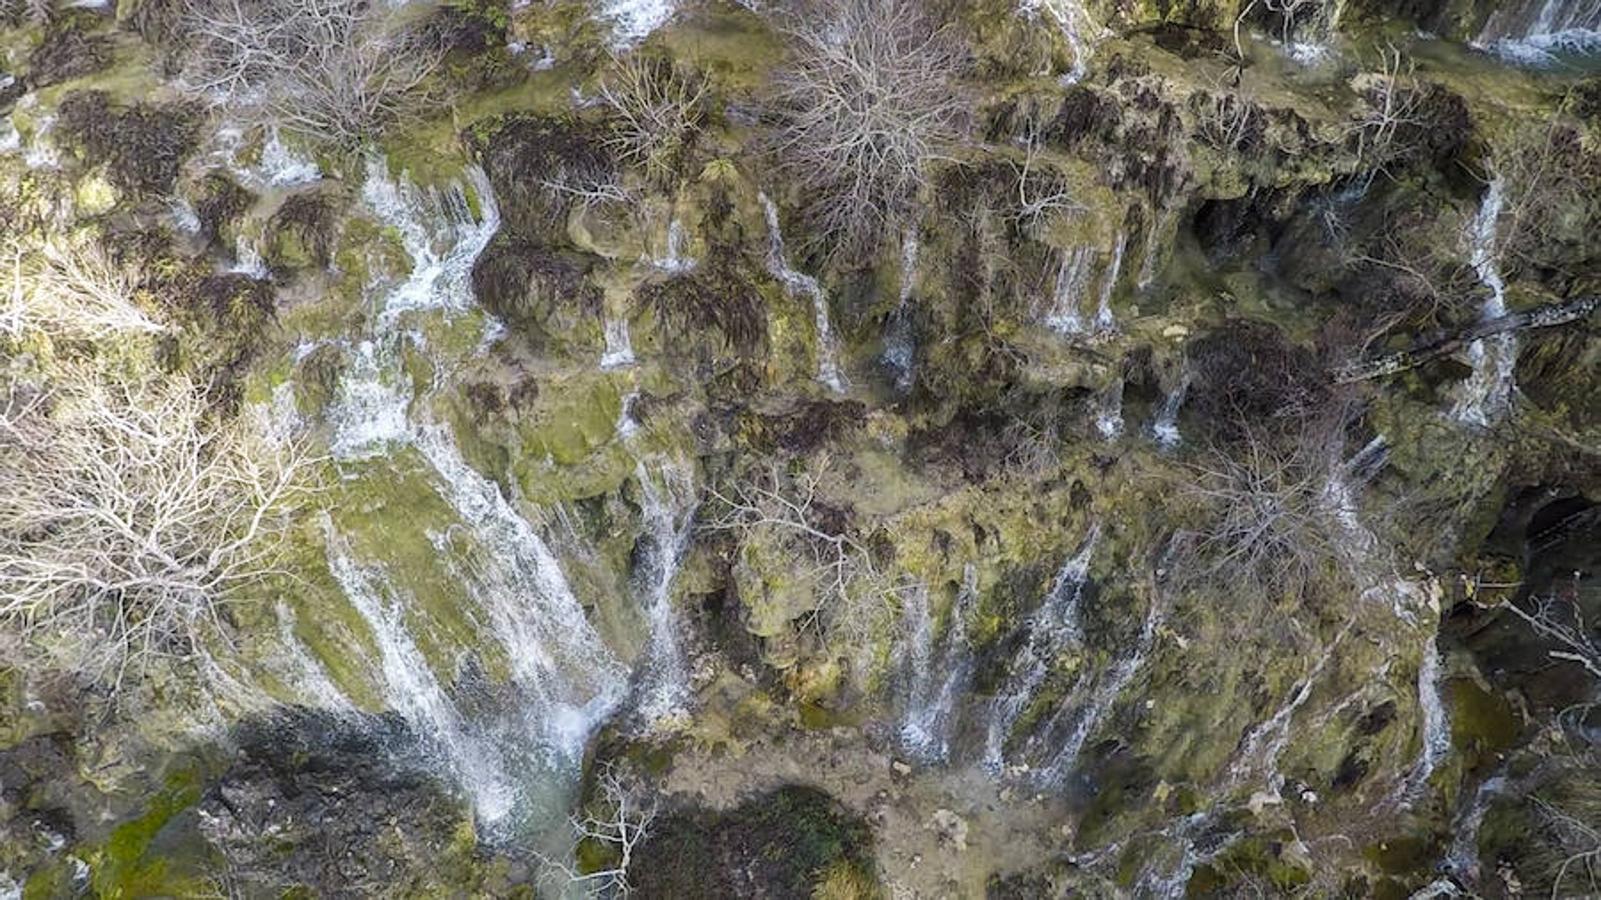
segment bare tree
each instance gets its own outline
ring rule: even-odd
[[[601,84],[600,95],[613,114],[613,133],[607,143],[620,159],[643,167],[649,176],[658,181],[665,181],[675,175],[690,147],[705,111],[707,88],[705,81],[682,71],[669,60],[636,52],[623,58],[614,57],[611,71]]]
[[[929,163],[962,135],[968,108],[956,83],[967,59],[953,36],[930,20],[920,0],[812,0],[781,26],[793,49],[789,63],[776,75],[780,130],[776,145],[783,167],[803,188],[819,231],[837,240],[836,250],[861,251],[875,248],[881,235],[898,231],[894,226],[927,183]]]
[[[0,276],[0,330],[15,338],[25,333],[40,333],[52,338],[95,340],[123,334],[155,334],[166,330],[138,301],[140,274],[135,268],[113,261],[96,243],[49,236],[38,247],[25,249],[20,241],[12,241],[9,264]]]
[[[1069,184],[1044,158],[1042,127],[1037,117],[1031,117],[1020,140],[1023,152],[1021,161],[1010,160],[1016,180],[1017,202],[1016,221],[1023,231],[1033,237],[1037,237],[1043,228],[1058,214],[1083,210],[1084,206],[1073,199]]]
[[[1245,430],[1237,448],[1215,449],[1205,460],[1191,464],[1178,491],[1202,510],[1203,523],[1186,537],[1184,553],[1189,557],[1174,568],[1194,582],[1230,585],[1275,600],[1298,601],[1310,595],[1315,585],[1330,584],[1360,585],[1378,548],[1376,534],[1356,520],[1357,510],[1339,458],[1330,453],[1330,429],[1308,426],[1291,440],[1270,440],[1254,428]]]
[[[1364,101],[1345,133],[1355,141],[1358,162],[1371,168],[1372,173],[1388,173],[1387,167],[1397,160],[1410,156],[1414,148],[1405,146],[1402,138],[1421,125],[1419,110],[1422,95],[1415,84],[1413,64],[1402,56],[1401,51],[1392,46],[1380,50],[1381,71],[1357,77],[1356,86]]]
[[[121,382],[88,370],[72,370],[52,390],[26,393],[13,389],[0,413],[0,471],[7,489],[0,493],[0,621],[32,653],[91,679],[119,685],[125,672],[157,658],[188,657],[208,634],[221,634],[223,605],[275,572],[276,552],[313,462],[299,443],[278,441],[246,417],[225,422],[213,419],[203,386],[181,375]]]
[[[416,111],[426,98],[424,84],[443,59],[444,45],[417,28],[407,25],[395,7],[366,0],[183,0],[179,38],[185,42],[179,87],[235,114],[271,122],[312,140],[354,145]]]
[[[1505,604],[1506,608],[1525,623],[1537,635],[1553,645],[1547,654],[1550,658],[1580,665],[1591,676],[1601,682],[1601,644],[1596,643],[1591,625],[1586,619],[1578,597],[1577,584],[1569,593],[1532,597],[1532,609],[1526,609],[1512,602]]]
[[[628,875],[634,852],[647,837],[658,812],[658,807],[654,797],[647,799],[644,787],[634,778],[629,777],[608,760],[595,775],[600,799],[581,815],[573,815],[568,818],[577,842],[590,841],[597,843],[614,857],[604,868],[589,872],[579,872],[565,862],[542,856],[541,860],[547,868],[557,873],[570,884],[582,888],[592,897],[629,896],[633,891]]]
[[[826,506],[819,496],[821,477],[811,472],[787,474],[775,464],[746,481],[736,482],[727,493],[710,492],[721,509],[707,521],[709,530],[734,532],[742,541],[772,540],[808,565],[805,574],[815,586],[815,605],[809,619],[851,646],[863,646],[895,608],[900,591],[888,575],[880,571],[869,548],[850,531],[843,511]]]

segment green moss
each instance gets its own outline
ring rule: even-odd
[[[1479,759],[1503,751],[1515,744],[1522,731],[1522,723],[1512,705],[1500,694],[1488,691],[1471,678],[1460,678],[1452,681],[1449,687],[1451,707],[1450,716],[1453,748]]]
[[[177,815],[198,803],[201,795],[201,777],[197,769],[183,769],[170,776],[164,789],[154,797],[143,814],[115,828],[106,843],[91,855],[92,883],[97,896],[109,899],[168,895],[185,891],[174,890],[187,882],[187,877],[176,877],[169,870],[169,860],[163,856],[153,856],[148,852],[157,836]]]

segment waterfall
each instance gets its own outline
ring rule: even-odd
[[[1161,256],[1160,237],[1166,230],[1175,212],[1171,207],[1162,206],[1157,209],[1154,222],[1147,230],[1144,250],[1135,288],[1140,292],[1148,290],[1155,280]]]
[[[1100,332],[1111,332],[1117,328],[1111,305],[1114,292],[1121,273],[1127,240],[1126,234],[1120,231],[1115,240],[1112,258],[1103,275],[1095,321],[1095,331]]]
[[[1601,0],[1525,0],[1496,9],[1473,44],[1511,63],[1539,67],[1551,66],[1560,62],[1563,57],[1601,53]]]
[[[1449,718],[1440,691],[1441,678],[1440,653],[1437,645],[1438,623],[1430,632],[1418,667],[1417,690],[1420,718],[1419,726],[1421,745],[1418,758],[1402,781],[1396,799],[1409,806],[1427,785],[1427,781],[1450,752],[1451,738]]]
[[[1153,596],[1140,633],[1129,655],[1117,661],[1110,670],[1099,678],[1088,704],[1076,709],[1070,698],[1059,711],[1047,733],[1054,732],[1067,709],[1074,708],[1075,720],[1071,730],[1052,759],[1043,767],[1042,780],[1048,784],[1061,784],[1075,769],[1079,755],[1086,741],[1092,736],[1115,702],[1142,667],[1154,642],[1156,631],[1162,620],[1162,609],[1157,598]]]
[[[666,272],[675,274],[688,271],[694,268],[695,260],[687,255],[686,250],[687,236],[680,219],[676,215],[670,220],[667,236],[665,255],[651,261],[653,266]]]
[[[1061,75],[1059,81],[1064,86],[1076,84],[1088,74],[1088,63],[1093,50],[1093,43],[1103,37],[1104,31],[1090,16],[1079,0],[1022,0],[1019,9],[1030,22],[1037,22],[1042,11],[1048,15],[1072,51],[1073,61],[1068,72]]]
[[[449,433],[439,425],[422,426],[414,442],[438,476],[440,493],[460,517],[477,552],[459,574],[476,604],[488,614],[489,624],[511,660],[513,677],[548,714],[542,723],[550,746],[575,762],[581,758],[587,739],[620,703],[624,679],[621,666],[589,622],[552,552],[526,519],[515,510],[497,485],[466,464]]]
[[[1472,885],[1478,882],[1480,864],[1478,840],[1484,817],[1494,799],[1509,788],[1509,783],[1505,774],[1498,774],[1489,778],[1479,785],[1467,807],[1458,814],[1452,828],[1453,839],[1451,847],[1444,863],[1446,870],[1467,884]]]
[[[1100,531],[1099,524],[1094,524],[1075,555],[1067,559],[1057,574],[1041,605],[1028,624],[1028,640],[1014,660],[1006,684],[994,700],[987,726],[983,763],[990,772],[1001,772],[1005,765],[1004,748],[1015,725],[1045,679],[1054,658],[1064,650],[1082,644],[1079,604],[1088,578],[1088,570]]]
[[[235,262],[227,271],[234,274],[241,274],[256,280],[265,280],[270,277],[270,273],[264,262],[259,249],[261,236],[259,223],[255,231],[247,231],[242,229],[235,239]]]
[[[1151,427],[1152,434],[1159,447],[1170,449],[1178,446],[1183,442],[1178,423],[1178,416],[1184,402],[1193,376],[1186,365],[1177,384],[1166,392]]]
[[[639,427],[639,422],[633,417],[633,407],[638,398],[638,391],[631,391],[622,398],[615,430],[619,439],[626,440],[636,433]]]
[[[376,217],[397,230],[413,267],[405,281],[385,297],[380,317],[390,322],[406,311],[440,309],[453,313],[462,313],[474,306],[470,283],[473,264],[500,227],[500,212],[491,186],[483,169],[472,165],[465,170],[466,186],[455,184],[446,190],[422,189],[405,179],[391,179],[386,161],[376,154],[369,159],[361,197]],[[479,208],[475,218],[467,192],[470,188]]]
[[[676,11],[676,3],[672,0],[604,0],[599,16],[612,24],[614,49],[625,50],[638,44],[669,20]]]
[[[1499,418],[1508,405],[1512,391],[1516,356],[1516,337],[1511,334],[1501,334],[1474,341],[1467,351],[1474,371],[1464,386],[1452,414],[1457,420],[1484,428]],[[1481,320],[1495,319],[1506,314],[1505,287],[1497,261],[1497,224],[1505,202],[1504,182],[1498,177],[1491,181],[1468,231],[1471,264],[1481,283],[1490,292],[1481,309]]]
[[[323,664],[314,657],[295,633],[296,618],[292,610],[281,600],[275,608],[279,626],[277,650],[285,656],[286,681],[309,705],[338,713],[353,711],[354,707],[350,700],[333,682]]]
[[[330,571],[369,628],[379,653],[385,699],[408,723],[433,753],[447,765],[472,802],[476,815],[491,828],[505,820],[513,809],[515,788],[493,753],[468,733],[466,721],[437,680],[406,627],[401,609],[402,595],[377,571],[362,568],[353,562],[344,541],[325,516],[323,523]]]
[[[920,249],[916,228],[907,231],[903,238],[900,271],[899,301],[889,319],[884,340],[883,361],[895,376],[895,389],[903,394],[910,389],[915,377],[914,367],[915,347],[909,307]]]
[[[910,620],[908,624],[906,689],[898,734],[902,747],[913,757],[927,763],[939,763],[949,758],[951,742],[956,724],[957,703],[966,694],[973,675],[974,662],[967,634],[967,622],[977,603],[977,570],[971,563],[964,567],[963,582],[937,654],[933,646],[933,624],[925,588],[920,587],[907,598],[905,614]]]
[[[1122,413],[1124,388],[1124,378],[1120,372],[1108,387],[1103,391],[1097,404],[1094,423],[1096,430],[1105,441],[1114,441],[1121,435],[1124,428],[1124,421]]]
[[[498,209],[487,179],[477,168],[466,171],[477,213],[464,186],[429,191],[390,176],[381,158],[370,161],[362,196],[375,218],[397,231],[413,265],[401,282],[378,290],[372,336],[355,344],[331,412],[334,457],[349,465],[380,457],[399,447],[414,447],[427,483],[449,510],[450,524],[424,533],[434,550],[432,560],[464,594],[463,619],[483,635],[473,645],[506,662],[505,681],[462,675],[453,687],[442,684],[418,649],[407,622],[412,600],[390,583],[379,563],[358,564],[330,525],[328,558],[336,579],[377,640],[384,697],[418,732],[461,784],[490,835],[511,836],[561,823],[585,749],[595,730],[621,705],[626,692],[626,670],[593,627],[550,548],[500,485],[467,464],[451,430],[426,418],[427,402],[413,402],[413,380],[401,363],[403,351],[423,354],[436,372],[427,390],[438,390],[452,364],[409,318],[457,320],[475,308],[470,282],[471,267],[499,225]],[[479,319],[480,346],[498,332],[498,322]],[[384,478],[389,467],[362,465],[367,477]],[[390,527],[412,527],[400,519]]]
[[[654,478],[641,461],[634,472],[641,488],[642,517],[645,528],[644,551],[639,560],[636,578],[650,626],[645,662],[646,670],[645,688],[637,709],[646,723],[654,723],[683,714],[691,698],[686,661],[679,637],[680,628],[672,600],[672,589],[693,535],[697,498],[693,475],[678,466],[662,464],[659,478]]]
[[[180,198],[172,202],[169,207],[174,226],[180,233],[191,236],[198,235],[202,229],[202,224],[195,209],[187,200]]]
[[[776,206],[765,193],[759,193],[758,198],[763,208],[770,240],[767,262],[768,271],[783,285],[788,293],[805,295],[813,303],[815,328],[818,347],[817,380],[836,393],[844,393],[847,385],[836,361],[836,350],[830,322],[826,295],[819,283],[812,277],[791,268],[787,260]]]
[[[1336,649],[1350,631],[1356,620],[1352,619],[1342,628],[1331,642],[1316,653],[1316,662],[1304,678],[1295,686],[1286,702],[1267,720],[1250,729],[1242,741],[1234,763],[1230,766],[1229,783],[1235,785],[1259,772],[1266,772],[1269,791],[1276,797],[1283,783],[1283,777],[1277,770],[1278,760],[1290,736],[1290,726],[1295,715],[1310,697],[1312,691],[1330,660],[1334,658]]]
[[[1086,245],[1063,254],[1059,265],[1052,298],[1052,304],[1045,321],[1048,327],[1064,335],[1079,334],[1085,332],[1085,325],[1079,310],[1080,301],[1087,289],[1091,274],[1094,258],[1094,250]]]
[[[601,369],[614,369],[633,365],[636,361],[631,342],[627,318],[622,317],[608,317],[604,320],[604,348],[600,363]]]
[[[351,460],[370,458],[407,443],[410,435],[409,408],[412,397],[410,380],[400,368],[397,349],[381,348],[370,339],[358,343],[339,384],[335,402],[328,413],[333,429],[331,452],[336,459]]]

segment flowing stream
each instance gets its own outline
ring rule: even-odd
[[[1516,336],[1507,333],[1476,340],[1468,347],[1468,359],[1474,370],[1463,387],[1452,413],[1457,420],[1477,427],[1486,427],[1498,420],[1508,407],[1513,387],[1517,350]],[[1505,202],[1504,182],[1496,177],[1488,187],[1468,231],[1471,265],[1488,294],[1481,309],[1481,319],[1486,321],[1506,315],[1505,288],[1497,260],[1497,224]]]
[[[644,541],[636,563],[635,581],[649,621],[649,635],[644,664],[643,694],[637,702],[639,715],[648,724],[672,719],[686,713],[691,698],[686,659],[679,637],[680,630],[673,604],[673,586],[693,535],[698,496],[692,472],[686,466],[662,463],[654,475],[642,460],[635,468],[641,492]]]
[[[469,168],[465,186],[430,191],[391,177],[381,159],[370,164],[362,195],[373,218],[397,232],[413,266],[398,284],[374,286],[372,332],[360,341],[336,341],[350,357],[330,413],[332,450],[347,479],[379,484],[416,477],[437,499],[444,523],[420,514],[418,523],[385,520],[383,528],[422,533],[455,611],[445,613],[403,588],[390,560],[359,557],[354,539],[340,530],[339,512],[325,524],[329,569],[378,648],[371,672],[386,702],[405,718],[471,801],[481,826],[492,839],[562,828],[586,747],[596,730],[618,710],[628,695],[628,671],[589,620],[554,553],[508,491],[466,462],[452,429],[432,419],[429,400],[446,385],[456,361],[424,337],[426,326],[480,329],[479,347],[499,333],[498,324],[478,311],[470,288],[471,266],[500,225],[498,209],[486,177]],[[647,715],[681,703],[686,685],[670,603],[671,584],[687,539],[691,510],[671,483],[664,489],[641,467],[649,550],[639,580],[651,628],[640,696]],[[473,633],[445,644],[439,616],[457,615]],[[441,670],[440,652],[460,644],[454,671]],[[419,359],[432,376],[417,376]]]
[[[836,393],[845,393],[847,384],[837,362],[837,351],[830,321],[826,294],[815,278],[792,268],[788,263],[776,206],[765,193],[759,193],[759,200],[763,208],[769,235],[768,271],[793,295],[797,294],[808,298],[813,306],[817,348],[817,380]]]
[[[1059,333],[1066,335],[1082,334],[1085,330],[1085,324],[1079,308],[1082,299],[1087,290],[1093,272],[1094,250],[1088,246],[1081,246],[1062,254],[1053,291],[1051,307],[1046,316],[1046,325]]]
[[[964,579],[939,646],[935,647],[933,624],[926,589],[914,590],[907,599],[904,614],[907,619],[905,694],[898,733],[902,747],[913,757],[926,763],[939,763],[948,760],[957,721],[958,704],[970,686],[975,665],[967,630],[967,621],[973,614],[978,598],[976,568],[970,564],[964,568]]]
[[[1514,64],[1542,67],[1555,65],[1568,58],[1601,53],[1601,0],[1524,0],[1506,4],[1491,14],[1474,44]]]
[[[903,236],[900,271],[899,300],[889,318],[884,340],[883,361],[893,375],[896,390],[903,394],[912,387],[915,377],[914,364],[916,348],[912,327],[910,304],[920,249],[917,232],[913,227]]]
[[[1065,650],[1081,645],[1083,637],[1079,603],[1088,580],[1088,569],[1101,531],[1097,523],[1090,529],[1077,552],[1063,563],[1041,605],[1029,623],[1027,641],[1015,657],[1006,683],[994,699],[986,729],[983,764],[991,773],[1003,771],[1006,764],[1005,748],[1015,726],[1045,680],[1054,659]]]

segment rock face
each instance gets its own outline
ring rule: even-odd
[[[1591,72],[1600,23],[1595,2],[1118,0],[829,0],[806,4],[502,2],[346,10],[347,40],[273,6],[286,58],[367,73],[336,122],[365,121],[362,135],[307,126],[323,77],[261,72],[254,57],[227,74],[174,4],[145,0],[111,9],[0,3],[0,9],[0,896],[282,895],[719,897],[1593,894],[1596,855],[1601,521],[1601,82]],[[276,461],[304,460],[271,547],[224,574],[211,548],[168,539],[192,516],[108,482],[77,492],[24,481],[88,398],[184,378],[206,406],[178,489],[224,448],[251,462],[229,477],[269,493]],[[213,561],[183,590],[105,589],[124,575],[85,533],[130,517],[152,559]],[[126,666],[74,664],[122,641]]]
[[[233,738],[237,753],[229,768],[210,784],[195,809],[200,834],[223,855],[240,889],[258,890],[298,884],[321,896],[361,893],[360,885],[377,885],[407,893],[460,890],[472,884],[474,834],[469,810],[420,758],[416,740],[395,717],[344,718],[316,712],[292,710],[265,720],[244,723]]]

